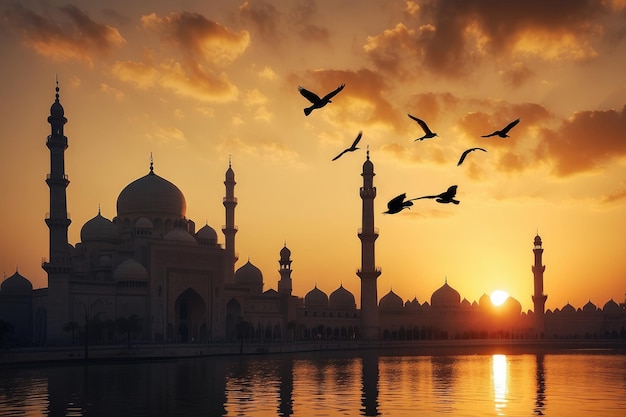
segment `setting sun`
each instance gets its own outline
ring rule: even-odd
[[[491,301],[492,302],[494,306],[499,306],[503,304],[507,299],[509,295],[506,291],[500,290],[497,290],[493,291],[490,297]]]

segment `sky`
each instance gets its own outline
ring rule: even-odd
[[[174,183],[186,195],[187,215],[199,228],[207,223],[217,230],[219,243],[224,243],[224,175],[231,157],[235,179],[238,268],[249,260],[263,271],[265,289],[277,288],[279,251],[285,243],[292,250],[293,293],[302,297],[316,285],[328,295],[342,284],[360,300],[360,282],[355,273],[360,266],[361,174],[367,146],[375,168],[376,261],[383,271],[378,280],[379,298],[391,290],[406,300],[426,301],[445,281],[471,302],[500,288],[517,299],[525,311],[533,308],[533,238],[542,236],[546,308],[581,307],[589,300],[601,307],[607,300],[625,301],[626,277],[626,0],[430,1],[198,1],[123,1],[93,2],[0,0],[2,75],[0,166],[2,203],[0,207],[0,270],[6,278],[17,270],[38,288],[48,286],[41,262],[49,253],[45,214],[49,211],[47,121],[58,76],[69,147],[65,153],[68,209],[71,219],[69,243],[79,243],[81,226],[99,212],[111,221],[116,215],[116,198],[126,185],[148,173],[151,153],[156,174]],[[460,205],[440,204],[431,199],[417,200],[412,208],[393,215],[382,214],[389,199],[406,192],[408,198],[441,193],[455,184]],[[308,102],[298,91],[298,85],[323,96],[344,82],[347,86],[325,107],[304,115]],[[424,119],[438,137],[414,142],[423,132],[407,113]],[[509,138],[481,137],[520,117]],[[330,160],[352,143],[359,131],[364,132],[358,150]],[[462,152],[471,147],[483,147],[487,152],[472,152],[460,167],[456,165]]]

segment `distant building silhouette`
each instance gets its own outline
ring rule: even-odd
[[[610,300],[600,308],[590,302],[578,309],[568,304],[561,309],[544,311],[547,297],[543,292],[542,240],[538,234],[533,240],[534,311],[522,312],[521,304],[510,296],[502,306],[494,307],[486,294],[470,304],[447,281],[422,303],[415,299],[405,301],[391,290],[378,300],[377,280],[382,270],[375,264],[375,242],[379,234],[374,222],[374,167],[368,151],[361,173],[362,224],[358,231],[361,247],[361,265],[357,272],[361,282],[361,308],[357,309],[354,295],[340,284],[328,295],[315,285],[304,297],[293,295],[292,252],[285,244],[279,251],[278,290],[266,289],[263,274],[250,260],[237,269],[235,210],[238,203],[235,193],[235,175],[230,160],[225,175],[225,206],[224,245],[219,244],[216,230],[207,224],[196,231],[196,224],[186,217],[186,199],[177,186],[156,174],[152,159],[146,175],[129,183],[120,193],[117,200],[117,215],[110,221],[99,212],[81,227],[80,241],[73,246],[68,241],[69,216],[67,212],[66,191],[69,181],[64,169],[68,140],[64,133],[65,117],[57,86],[55,98],[48,119],[52,130],[45,143],[50,151],[50,172],[46,180],[50,190],[50,211],[46,216],[50,239],[50,257],[41,264],[48,275],[48,287],[34,290],[30,281],[17,272],[0,284],[0,319],[11,324],[13,332],[2,336],[8,346],[82,344],[88,339],[90,343],[123,343],[128,336],[144,342],[177,343],[232,341],[274,342],[300,340],[359,339],[412,340],[437,339],[569,337],[574,338],[626,338],[626,305]]]

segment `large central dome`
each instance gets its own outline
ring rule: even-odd
[[[125,217],[134,218],[142,216],[151,217],[184,218],[186,213],[186,202],[183,194],[174,184],[155,174],[151,169],[150,173],[128,184],[120,193],[117,200],[117,214],[120,219]]]

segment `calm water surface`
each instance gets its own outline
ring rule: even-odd
[[[239,358],[219,357],[152,362],[54,366],[0,369],[0,416],[7,416],[273,416],[425,416],[445,414],[457,416],[626,416],[626,355],[595,352],[559,354],[473,355],[438,355],[434,356],[386,355],[372,351],[348,353],[319,353]]]

